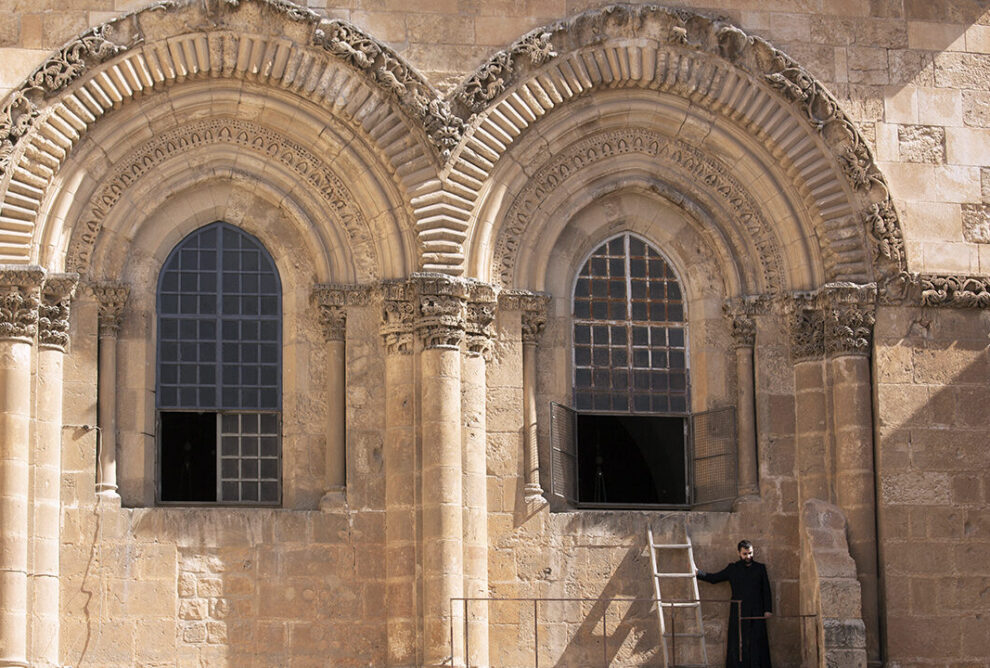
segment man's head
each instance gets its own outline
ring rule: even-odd
[[[752,543],[748,540],[743,540],[738,543],[737,547],[740,559],[748,564],[753,562],[754,549]]]

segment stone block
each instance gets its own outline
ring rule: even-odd
[[[912,49],[935,51],[966,51],[965,36],[965,27],[961,25],[912,20],[908,22],[908,46]]]
[[[930,125],[903,125],[898,128],[899,154],[900,158],[908,162],[933,163],[945,163],[945,129],[939,126]],[[927,199],[926,197],[912,195],[912,198]]]
[[[849,618],[841,619],[826,617],[823,621],[824,639],[826,648],[845,649],[854,649],[865,648],[865,628],[862,619]]]
[[[927,87],[922,87],[917,90],[919,122],[924,125],[955,126],[963,126],[963,98],[966,92],[957,90]]]
[[[990,205],[986,204],[962,204],[962,215],[963,237],[966,241],[973,243],[990,243]]]
[[[892,504],[923,505],[946,505],[951,503],[951,478],[947,473],[925,472],[908,473],[885,475],[881,477],[881,499],[883,503]]]

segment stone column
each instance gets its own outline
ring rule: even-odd
[[[389,666],[408,666],[417,664],[417,593],[415,576],[417,563],[416,545],[417,535],[416,511],[415,402],[415,374],[413,352],[413,324],[415,308],[407,293],[407,286],[403,283],[385,283],[383,287],[383,305],[381,329],[385,358],[384,392],[386,400],[384,446],[386,532],[386,587],[387,661]]]
[[[78,280],[78,274],[54,274],[47,277],[42,288],[39,315],[36,426],[36,446],[31,465],[34,499],[32,511],[34,516],[32,586],[31,644],[29,655],[32,665],[59,666],[60,618],[59,574],[61,454],[63,379],[63,362],[69,339],[69,310]]]
[[[97,493],[105,500],[119,503],[120,499],[117,489],[116,456],[117,427],[116,422],[116,347],[122,312],[129,294],[129,286],[109,281],[93,284],[92,289],[98,303],[99,333],[98,405],[99,450],[98,457]]]
[[[877,554],[875,477],[870,355],[875,317],[875,289],[871,286],[832,289],[825,294],[826,348],[832,381],[833,431],[835,438],[835,488],[837,504],[846,515],[849,549],[855,563],[861,590],[863,621],[865,625],[868,658],[871,663],[880,663],[878,561]]]
[[[751,318],[745,315],[737,315],[733,320],[732,326],[737,368],[737,444],[739,496],[759,495],[757,442],[756,438],[754,394],[755,390],[754,363],[755,323]]]
[[[491,353],[492,341],[492,323],[495,315],[496,297],[490,286],[475,283],[472,287],[467,309],[467,333],[461,369],[462,385],[462,453],[463,469],[462,480],[464,543],[464,597],[469,598],[483,598],[488,596],[487,464],[486,395],[486,360]],[[488,666],[488,602],[469,602],[467,607],[469,643],[467,665],[474,667]]]
[[[528,295],[521,298],[522,314],[521,319],[523,350],[523,407],[524,429],[524,494],[527,505],[544,502],[543,491],[540,481],[540,469],[537,424],[536,387],[536,352],[537,342],[547,323],[546,313],[548,298],[541,295]]]
[[[451,599],[463,596],[463,527],[461,405],[461,362],[460,346],[465,336],[465,301],[467,286],[465,282],[440,275],[424,275],[416,278],[419,288],[419,320],[417,325],[424,347],[420,357],[421,391],[422,466],[424,666],[463,665],[462,635],[455,632],[452,649],[450,627],[462,628],[462,611],[457,604],[451,611]]]
[[[323,511],[341,508],[346,499],[346,353],[345,341],[346,323],[345,291],[327,286],[320,286],[313,292],[319,311],[319,318],[326,344],[327,359],[326,368],[327,415],[325,460],[325,492],[319,504]]]
[[[28,529],[29,475],[29,456],[31,441],[31,347],[37,331],[40,301],[40,289],[45,271],[39,267],[7,267],[0,267],[0,667],[27,666],[27,573],[29,549]]]
[[[822,312],[811,303],[799,300],[792,313],[791,332],[791,348],[795,378],[795,419],[798,472],[798,490],[801,503],[809,499],[831,500],[826,460],[827,438],[825,383],[823,362],[824,350],[824,321]]]

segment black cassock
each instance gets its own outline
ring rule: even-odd
[[[772,602],[769,580],[765,566],[755,561],[748,565],[741,558],[715,574],[699,571],[697,578],[709,583],[730,582],[732,599],[741,601],[742,617],[761,617],[768,612],[772,612]],[[766,622],[762,620],[742,620],[742,652],[740,657],[739,614],[739,605],[734,603],[730,607],[726,661],[726,668],[771,668]]]

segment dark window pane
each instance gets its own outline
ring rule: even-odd
[[[266,503],[276,503],[279,501],[278,494],[278,484],[274,482],[263,482],[260,484],[261,494],[260,501]]]
[[[680,328],[671,328],[668,330],[669,334],[669,345],[673,347],[684,347],[684,330]]]
[[[591,386],[591,371],[588,369],[576,369],[575,374],[575,386],[585,388]]]
[[[631,305],[631,319],[635,321],[644,321],[648,319],[647,303],[641,302],[633,302]]]
[[[589,344],[591,341],[591,328],[586,325],[575,325],[574,332],[574,344]]]
[[[260,478],[265,479],[278,479],[278,459],[262,459],[260,462]]]

